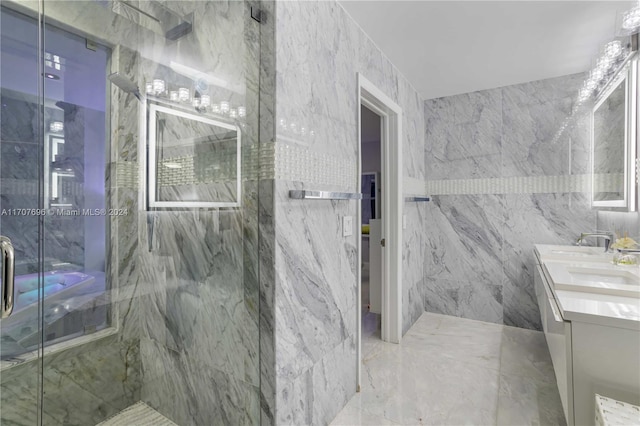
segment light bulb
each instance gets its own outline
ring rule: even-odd
[[[220,109],[221,113],[226,114],[228,114],[230,110],[230,103],[227,101],[221,101],[220,104]]]
[[[171,101],[175,101],[175,102],[179,101],[179,95],[178,91],[170,91],[169,97]]]
[[[605,56],[613,60],[617,58],[622,52],[622,44],[619,40],[615,40],[611,42],[610,42],[605,45],[604,52]]]
[[[595,90],[595,89],[598,85],[598,81],[595,80],[591,78],[585,82],[584,87],[586,90],[591,91]]]
[[[595,69],[601,71],[603,75],[603,76],[607,74],[612,64],[612,60],[606,56],[602,56],[604,57],[601,57],[597,60]]]
[[[604,76],[604,71],[598,67],[591,71],[589,81],[594,83],[597,85]]]
[[[211,105],[211,99],[209,95],[202,95],[200,99],[200,103],[202,107],[207,107]]]
[[[638,29],[640,26],[640,2],[637,6],[623,13],[622,23],[622,27],[626,30],[632,31]]]
[[[188,88],[179,88],[178,92],[179,96],[179,101],[184,102],[188,102],[190,98],[190,93]]]
[[[153,82],[153,90],[156,95],[163,93],[165,90],[165,81],[161,79],[154,79]]]
[[[219,114],[220,112],[220,108],[219,104],[216,103],[211,106],[211,111],[214,113]]]
[[[235,108],[231,108],[229,112],[230,117],[233,118],[237,118],[238,114],[237,115],[237,110]]]
[[[146,83],[145,84],[145,90],[146,94],[153,94],[154,90],[153,89],[153,83],[149,82],[148,82]]]
[[[591,90],[590,90],[586,87],[584,87],[580,90],[578,98],[578,102],[581,103],[588,99],[589,98],[591,94]]]
[[[242,118],[246,116],[246,108],[244,106],[240,106],[237,108],[238,114],[238,116]]]
[[[56,132],[54,133],[62,132],[64,129],[64,123],[59,121],[53,121],[52,123],[51,121],[49,128],[51,132]]]

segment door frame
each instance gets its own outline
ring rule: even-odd
[[[402,336],[402,220],[404,200],[402,186],[403,161],[402,156],[402,109],[388,96],[360,73],[357,73],[358,87],[358,162],[357,187],[359,192],[361,185],[362,162],[361,133],[361,104],[381,116],[381,159],[382,177],[381,187],[382,235],[386,243],[382,251],[382,314],[381,335],[383,342],[400,343]],[[361,291],[361,267],[362,263],[361,244],[362,240],[361,203],[357,205],[357,249],[358,253],[357,286],[357,387],[360,391],[361,375],[362,339],[361,312],[362,308]]]

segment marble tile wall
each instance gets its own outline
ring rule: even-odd
[[[275,2],[276,39],[275,166],[277,171],[274,184],[275,244],[274,308],[275,334],[275,424],[327,424],[355,392],[357,288],[357,242],[355,236],[342,237],[341,217],[356,215],[357,204],[347,201],[326,201],[292,200],[287,197],[290,189],[308,189],[356,191],[357,174],[344,172],[357,164],[358,146],[358,122],[357,75],[358,71],[403,108],[403,147],[405,180],[424,180],[423,105],[419,95],[381,52],[336,2],[314,1],[310,2]],[[406,203],[405,210],[408,225],[403,242],[403,330],[407,330],[424,310],[421,288],[423,281],[423,228],[426,209],[424,203]],[[312,168],[286,173],[289,159],[278,155],[278,145],[287,147],[305,161],[325,164],[319,174]],[[329,158],[341,159],[332,163]]]
[[[555,132],[570,113],[583,76],[578,74],[563,77],[425,101],[426,180],[428,188],[438,189],[438,194],[428,206],[425,219],[428,224],[426,236],[424,303],[427,311],[540,330],[540,319],[533,289],[534,265],[532,251],[534,243],[560,244],[574,241],[577,235],[596,226],[596,213],[590,209],[587,184],[589,138],[580,122],[560,140],[553,140]]]
[[[242,209],[155,211],[141,214],[138,223],[138,240],[143,249],[138,252],[137,263],[140,269],[139,295],[141,330],[141,359],[144,378],[141,391],[143,401],[178,424],[257,424],[260,420],[259,322],[258,241],[258,175],[244,164],[249,157],[243,155],[242,173],[255,179],[244,178],[242,184]],[[193,12],[197,19],[192,33],[176,43],[160,43],[153,46],[145,45],[138,49],[141,59],[137,69],[137,81],[147,81],[155,76],[162,76],[170,84],[178,84],[179,78],[168,66],[172,61],[218,76],[225,76],[236,91],[225,91],[210,85],[212,103],[221,96],[228,96],[232,105],[244,105],[247,111],[246,124],[241,125],[243,153],[258,144],[259,26],[250,16],[250,4],[243,2],[176,2],[168,4],[176,13],[187,15]]]
[[[604,211],[598,211],[597,216],[597,230],[605,230],[614,232],[618,237],[622,237],[626,234],[640,243],[640,212],[626,212]]]
[[[124,341],[115,334],[94,341],[86,345],[72,346],[44,357],[43,371],[45,376],[42,385],[44,389],[42,407],[44,424],[59,425],[81,425],[95,424],[116,413],[140,399],[140,389],[142,381],[140,374],[140,349],[138,341]],[[31,426],[37,423],[38,378],[39,364],[32,362],[25,362],[3,371],[0,393],[3,424]]]

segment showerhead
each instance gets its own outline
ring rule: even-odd
[[[109,75],[108,78],[111,82],[124,91],[133,94],[138,100],[142,101],[139,89],[132,81],[116,72]]]

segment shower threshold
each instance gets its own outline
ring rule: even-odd
[[[143,402],[141,401],[124,409],[117,414],[100,423],[95,426],[177,426],[177,424],[173,422]]]

